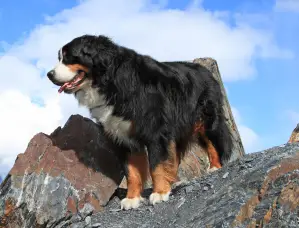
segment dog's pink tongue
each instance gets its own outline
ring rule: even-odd
[[[65,83],[60,87],[58,91],[59,93],[63,92],[65,88],[69,85],[69,82],[68,82],[66,83]]]

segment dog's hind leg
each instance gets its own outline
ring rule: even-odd
[[[226,163],[228,162],[232,153],[232,139],[228,127],[224,121],[224,117],[220,116],[214,123],[216,127],[212,128],[211,125],[206,122],[204,123],[200,122],[196,123],[195,127],[199,137],[199,141],[206,149],[209,156],[210,164],[210,169],[214,170],[222,167]]]
[[[220,157],[220,161],[222,165],[222,166],[228,162],[229,162],[232,153],[233,145],[232,137],[228,127],[225,122],[224,115],[219,115],[217,119],[217,123],[215,124],[215,128],[211,129],[206,129],[205,133],[208,138],[212,143],[214,146]]]
[[[205,148],[208,155],[209,160],[210,164],[210,171],[215,170],[222,167],[219,153],[215,148],[212,142],[208,137],[206,134],[206,131],[203,123],[199,122],[197,122],[194,127],[194,133],[197,134],[199,142],[199,144]]]
[[[201,104],[200,110],[201,110],[199,121],[201,122],[197,122],[194,127],[198,133],[200,140],[206,148],[209,155],[210,163],[210,168],[214,169],[222,167],[226,162],[228,162],[232,153],[232,138],[228,127],[225,122],[225,117],[222,108],[221,102],[210,94],[208,94],[203,102],[199,103]]]

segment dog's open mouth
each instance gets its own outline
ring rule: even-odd
[[[58,92],[60,93],[66,90],[71,90],[75,88],[81,84],[84,80],[86,77],[85,78],[86,73],[82,71],[78,73],[74,78],[74,79],[70,81],[65,83],[59,88]]]

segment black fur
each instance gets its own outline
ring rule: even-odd
[[[88,76],[92,78],[94,87],[99,87],[101,92],[107,96],[109,104],[115,106],[114,115],[120,116],[135,123],[135,133],[133,137],[141,145],[147,146],[150,166],[152,169],[163,160],[167,158],[168,153],[167,148],[171,140],[175,141],[182,156],[192,139],[192,132],[194,124],[201,120],[204,124],[206,131],[206,135],[214,145],[220,156],[222,164],[226,163],[232,152],[232,140],[228,129],[225,123],[225,119],[222,109],[222,93],[218,83],[207,69],[200,65],[186,62],[160,62],[148,56],[139,54],[133,50],[117,45],[105,36],[94,36],[86,35],[74,39],[63,47],[65,55],[62,61],[66,64],[82,64],[90,69]]]

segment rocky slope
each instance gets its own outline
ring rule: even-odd
[[[118,203],[119,198],[115,197],[104,210],[104,212],[96,214],[86,218],[83,222],[74,223],[69,227],[108,227],[129,228],[152,227],[176,227],[180,228],[189,227],[199,228],[204,227],[242,227],[246,228],[263,227],[275,228],[282,227],[299,227],[299,143],[295,143],[275,147],[265,151],[248,155],[232,163],[228,166],[211,174],[198,178],[174,188],[172,196],[168,202],[153,207],[146,204],[142,207],[134,211],[119,211]]]

